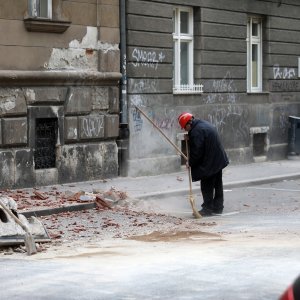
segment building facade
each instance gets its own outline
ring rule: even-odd
[[[126,75],[127,81],[126,90],[128,109],[129,138],[128,157],[123,166],[129,176],[149,175],[179,170],[182,161],[176,150],[161,135],[151,123],[147,121],[135,107],[142,109],[173,142],[184,150],[183,133],[177,123],[177,116],[184,111],[192,112],[197,118],[208,120],[216,126],[232,163],[245,163],[286,158],[288,149],[289,116],[300,116],[300,93],[299,68],[300,46],[300,3],[296,0],[170,0],[161,1],[128,0],[126,4],[126,46]]]
[[[0,188],[29,187],[50,184],[98,179],[118,176],[118,149],[116,141],[119,134],[119,100],[120,60],[119,41],[120,37],[119,16],[119,0],[20,0],[16,1],[4,0],[0,2],[0,101],[1,105],[0,140]]]

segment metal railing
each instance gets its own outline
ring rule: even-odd
[[[190,85],[186,84],[187,85],[177,85],[173,87],[173,93],[176,94],[192,94],[203,93],[203,84]]]

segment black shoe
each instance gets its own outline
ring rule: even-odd
[[[206,217],[214,215],[213,214],[212,210],[204,208],[202,208],[199,212],[202,217]]]
[[[214,209],[212,213],[215,214],[219,215],[223,213],[223,209],[216,209],[215,211]]]

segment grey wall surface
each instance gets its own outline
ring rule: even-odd
[[[153,1],[127,0],[127,59],[128,95],[129,103],[134,103],[146,112],[173,142],[181,146],[180,136],[182,132],[177,123],[177,117],[183,111],[192,112],[195,116],[212,122],[218,129],[232,163],[247,163],[262,159],[275,160],[285,158],[287,154],[288,132],[289,125],[288,116],[299,115],[300,85],[298,74],[298,58],[300,54],[300,2],[295,0],[276,1],[248,0],[209,0]],[[180,159],[175,150],[162,138],[158,131],[131,105],[129,109],[130,125],[130,142],[128,174],[133,176],[171,172],[180,168]],[[173,8],[178,5],[194,7],[194,82],[204,84],[204,94],[184,95],[174,95],[172,89],[172,65],[173,55],[172,24]],[[263,93],[247,93],[247,18],[252,15],[263,16]],[[264,134],[263,157],[255,157],[253,151],[256,141],[255,134]]]

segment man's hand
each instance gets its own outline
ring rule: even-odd
[[[188,141],[189,139],[189,138],[188,134],[184,134],[184,140]]]

